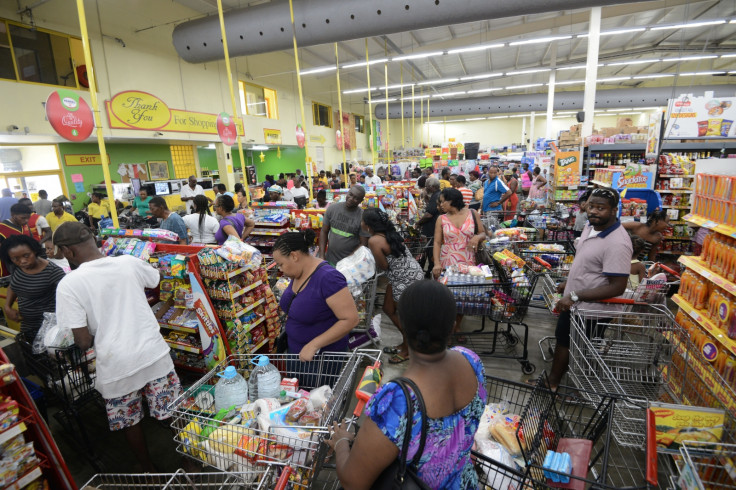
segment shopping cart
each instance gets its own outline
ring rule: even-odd
[[[293,467],[298,488],[312,488],[326,457],[327,447],[322,440],[332,422],[341,419],[346,413],[353,385],[360,368],[366,362],[372,364],[380,358],[381,352],[373,350],[360,350],[355,352],[318,354],[312,362],[301,362],[297,354],[277,354],[268,356],[284,378],[297,378],[301,389],[309,390],[326,385],[331,386],[331,393],[321,414],[320,423],[313,427],[297,427],[272,424],[266,413],[261,413],[257,419],[244,426],[237,422],[237,417],[226,422],[210,410],[204,410],[196,404],[206,397],[213,395],[219,372],[230,364],[241,369],[250,367],[256,355],[231,355],[175,400],[169,407],[172,412],[171,425],[174,430],[178,452],[220,470],[238,473],[264,473],[273,463]]]
[[[481,356],[515,359],[521,363],[523,374],[531,374],[536,370],[535,365],[528,361],[528,349],[529,327],[523,320],[530,302],[534,288],[535,276],[527,269],[523,277],[509,278],[504,269],[494,260],[493,266],[496,272],[494,279],[489,281],[477,277],[476,282],[462,282],[468,279],[453,279],[449,276],[447,285],[455,298],[458,315],[477,316],[481,317],[481,328],[471,332],[460,331],[453,334],[453,343],[460,345],[465,345]],[[486,331],[486,319],[493,322],[492,330]],[[521,340],[522,353],[518,355],[515,348]]]
[[[634,303],[622,311],[573,309],[571,319],[569,375],[574,384],[589,393],[616,393],[627,399],[618,406],[614,419],[614,436],[619,444],[634,447],[642,447],[644,440],[645,419],[642,409],[651,401],[719,408],[724,408],[716,393],[719,383],[725,386],[722,392],[730,392],[727,384],[693,344],[687,331],[678,325],[666,305],[656,303],[656,297],[665,294],[660,290],[651,301]],[[699,381],[704,370],[710,373],[714,386],[709,386]],[[728,423],[728,432],[733,431],[733,420]]]
[[[599,394],[594,402],[588,401],[593,396],[581,397],[579,391],[562,386],[555,392],[548,390],[544,372],[535,386],[487,376],[487,414],[499,409],[503,420],[519,421],[513,430],[518,454],[513,462],[500,462],[477,451],[472,452],[482,488],[552,488],[556,487],[610,489],[655,487],[658,480],[669,478],[675,469],[668,455],[657,456],[655,445],[634,449],[618,445],[612,435],[612,421],[617,405],[622,400],[615,395]],[[579,455],[570,477],[570,485],[554,484],[545,477],[542,465],[549,450]],[[481,428],[476,436],[476,446],[482,451],[478,438],[483,438],[482,429],[494,433],[490,426]],[[517,462],[526,464],[519,467]]]
[[[91,441],[82,412],[95,405],[104,414],[104,402],[95,387],[96,378],[95,367],[95,355],[93,351],[83,352],[74,345],[64,348],[56,348],[53,354],[34,354],[32,345],[21,332],[15,339],[20,348],[28,371],[42,380],[46,392],[60,402],[61,410],[53,415],[88,461],[98,471],[102,470],[102,464]]]
[[[409,252],[418,262],[422,261],[429,251],[428,248],[430,245],[431,239],[422,235],[415,235],[413,236],[405,236],[404,242]]]
[[[371,343],[374,347],[378,347],[378,338],[375,332],[372,328],[372,321],[376,304],[377,286],[379,278],[382,274],[375,274],[368,280],[360,285],[360,287],[351,288],[351,292],[357,308],[359,319],[358,323],[351,332],[351,335],[356,334],[366,333]]]
[[[279,477],[282,467],[275,465],[268,465],[265,472],[232,473],[228,472],[194,473],[186,473],[183,469],[173,473],[117,474],[97,474],[84,485],[80,490],[130,490],[223,490],[250,489],[254,490],[277,489],[283,490],[287,485],[278,486]]]
[[[679,478],[671,483],[678,488],[705,490],[710,489],[736,489],[736,444],[721,444],[715,445],[707,443],[686,440],[682,442],[680,449],[681,461],[679,465]]]

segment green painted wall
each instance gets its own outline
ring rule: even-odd
[[[95,144],[88,144],[64,143],[58,145],[61,158],[63,173],[75,212],[81,209],[89,200],[87,193],[91,192],[92,185],[104,183],[104,177],[102,167],[98,165],[76,166],[66,166],[64,156],[70,154],[88,154],[92,155],[99,154],[99,147]],[[145,164],[150,160],[165,161],[169,162],[169,169],[170,177],[174,176],[169,145],[144,144],[107,144],[106,148],[110,159],[110,173],[112,182],[123,182],[116,170],[121,163],[130,164]],[[71,178],[71,174],[82,174],[83,178],[84,192],[75,191],[75,185]]]
[[[210,171],[218,170],[216,154],[215,149],[197,148],[200,167],[203,170],[212,170]]]
[[[267,174],[273,175],[277,178],[279,173],[294,173],[297,169],[301,169],[303,173],[306,173],[306,163],[305,165],[306,154],[304,148],[288,147],[282,147],[280,159],[277,154],[279,152],[275,149],[263,151],[264,157],[264,162],[260,162],[259,156],[261,151],[252,151],[253,157],[257,172],[258,180],[262,182]],[[200,167],[204,170],[218,170],[216,155],[215,149],[199,148],[198,152],[200,163]],[[237,147],[232,147],[231,154],[234,169],[237,170],[241,168],[239,153]],[[248,155],[252,150],[244,150],[246,165],[250,164],[251,160]]]

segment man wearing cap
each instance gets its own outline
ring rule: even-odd
[[[149,413],[158,420],[168,419],[171,415],[167,407],[181,394],[181,386],[174,369],[169,347],[161,336],[157,320],[148,304],[144,288],[156,288],[159,283],[159,273],[145,262],[133,256],[105,257],[100,253],[92,233],[85,225],[78,223],[62,223],[53,235],[54,243],[70,263],[79,267],[61,280],[57,288],[56,314],[58,323],[72,329],[76,344],[84,351],[94,345],[96,353],[96,388],[105,400],[110,431],[122,430],[131,448],[146,472],[155,472],[140,423],[143,416],[142,400],[145,395]]]
[[[278,185],[279,184],[275,184],[270,186],[268,190],[264,196],[261,200],[261,202],[274,202],[282,200],[282,197],[284,193],[282,186]]]
[[[369,235],[361,229],[362,214],[361,203],[365,196],[365,189],[361,186],[352,186],[348,192],[344,202],[334,203],[328,207],[324,215],[323,225],[320,232],[319,245],[319,257],[325,259],[334,266],[341,260],[351,255],[361,244],[366,245]]]

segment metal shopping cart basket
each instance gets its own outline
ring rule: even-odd
[[[378,347],[378,338],[376,333],[372,327],[372,322],[376,301],[378,279],[382,274],[378,273],[373,275],[370,279],[363,283],[358,287],[350,287],[355,302],[359,317],[359,321],[355,328],[351,331],[351,336],[362,334],[366,334],[370,342],[374,347]]]
[[[648,488],[659,479],[668,477],[675,470],[668,456],[657,457],[655,444],[649,444],[646,449],[634,449],[621,446],[611,437],[613,415],[620,398],[614,395],[598,394],[595,403],[581,397],[578,391],[563,387],[554,392],[547,389],[546,377],[543,373],[536,386],[491,377],[487,378],[487,408],[476,436],[477,451],[473,451],[474,462],[482,485],[486,488],[552,488],[556,487],[613,489],[628,488]],[[549,450],[577,455],[568,485],[555,484],[544,474],[543,463]],[[517,454],[513,461],[499,461],[488,456],[498,455],[501,451],[484,455],[483,430],[492,435],[502,433],[495,424],[506,424],[508,420],[511,425],[511,440],[504,437],[502,445],[507,452]]]
[[[420,263],[429,252],[429,250],[431,239],[422,235],[417,235],[415,236],[407,236],[404,238],[404,242],[410,254]]]
[[[179,470],[175,473],[116,474],[100,474],[96,475],[80,488],[82,490],[127,490],[132,489],[143,490],[255,490],[281,488],[276,486],[278,474],[281,468],[277,466],[269,466],[265,472],[233,473],[227,472],[195,473],[189,473]]]
[[[342,418],[347,410],[352,386],[364,361],[372,363],[380,357],[381,351],[360,350],[355,352],[318,354],[312,362],[301,362],[297,354],[276,354],[268,356],[284,378],[297,378],[301,389],[310,390],[327,384],[332,388],[321,414],[319,425],[311,427],[296,427],[271,423],[265,405],[258,404],[256,410],[264,409],[255,420],[249,421],[244,425],[235,418],[225,422],[211,409],[205,410],[197,405],[213,394],[218,374],[229,364],[241,369],[250,367],[257,355],[231,355],[174,401],[169,407],[172,412],[171,425],[176,434],[174,438],[178,452],[220,470],[238,473],[263,473],[273,464],[287,465],[294,469],[297,488],[311,488],[323,465],[327,452],[327,447],[322,440],[332,422]]]
[[[736,489],[736,444],[721,444],[715,445],[707,443],[686,440],[681,443],[680,452],[682,458],[679,464],[679,474],[677,480],[672,482],[672,487],[703,490],[712,489]]]
[[[727,384],[693,344],[687,331],[676,324],[670,311],[663,304],[639,303],[623,311],[573,309],[571,319],[569,375],[574,384],[589,393],[616,393],[626,398],[626,402],[619,404],[614,419],[614,436],[620,444],[640,448],[644,441],[645,419],[641,407],[652,401],[708,407],[724,408],[715,391],[731,392]],[[713,387],[701,382],[699,373],[709,372]],[[733,419],[727,422],[729,434],[733,429]]]
[[[454,295],[456,302],[457,314],[481,317],[481,328],[471,332],[455,332],[454,343],[467,346],[482,356],[516,359],[521,363],[523,373],[532,374],[536,368],[528,359],[528,349],[529,327],[523,320],[533,293],[535,277],[527,270],[523,276],[509,278],[503,268],[494,261],[495,277],[491,280],[484,280],[477,276],[473,278],[466,276],[459,278],[448,277],[447,286]],[[486,331],[486,320],[493,321],[493,330]],[[518,356],[514,347],[521,341],[522,352]],[[468,282],[471,278],[476,282]]]
[[[21,350],[26,366],[30,372],[42,380],[45,390],[60,402],[61,410],[53,415],[97,471],[102,470],[102,464],[98,458],[86,426],[82,412],[89,406],[96,405],[104,411],[104,402],[95,388],[96,377],[94,351],[84,352],[74,345],[64,348],[56,348],[53,353],[34,354],[32,345],[21,332],[15,339]]]

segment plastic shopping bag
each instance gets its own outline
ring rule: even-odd
[[[74,344],[74,337],[71,329],[62,327],[57,324],[55,313],[44,312],[44,320],[39,330],[33,343],[33,354],[42,354],[46,352],[53,354],[56,348],[64,348],[69,347]]]

